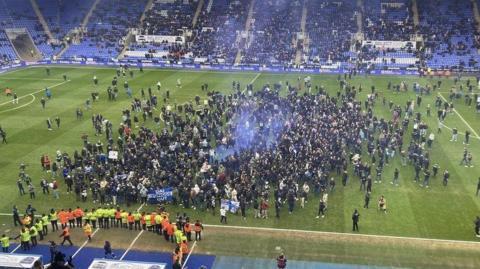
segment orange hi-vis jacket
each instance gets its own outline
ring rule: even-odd
[[[152,226],[156,224],[155,222],[155,218],[156,214],[157,213],[153,212],[151,214],[150,222]]]
[[[169,225],[169,223],[168,218],[164,218],[161,223],[163,231],[164,230],[166,230],[166,227],[170,226]]]
[[[61,211],[58,213],[58,217],[61,223],[62,224],[66,224],[68,221],[68,217],[66,212],[65,211]]]
[[[142,225],[146,224],[145,215],[142,215],[140,219],[140,221]]]
[[[84,215],[84,213],[82,209],[78,208],[74,210],[73,213],[75,218],[83,217]]]
[[[120,218],[121,220],[121,211],[120,210],[116,210],[115,213],[115,219],[119,220]]]
[[[134,216],[132,215],[128,215],[127,218],[128,223],[134,223]]]
[[[200,232],[202,230],[202,226],[201,223],[195,223],[195,224],[194,228],[195,232]]]
[[[190,223],[186,223],[184,226],[184,232],[186,233],[190,233],[192,230],[191,225]]]
[[[181,252],[185,254],[187,254],[189,252],[188,248],[188,244],[184,242],[183,241],[180,245]]]
[[[167,234],[170,236],[174,234],[174,225],[173,225],[169,223],[167,227],[166,228]]]
[[[70,236],[70,232],[68,227],[67,227],[63,229],[63,236],[66,237]]]
[[[73,220],[74,218],[74,213],[70,211],[69,212],[68,210],[67,215],[68,220]]]

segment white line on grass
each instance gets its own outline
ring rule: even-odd
[[[17,251],[21,246],[21,244],[19,244],[16,248],[11,251],[10,253],[15,253],[15,251]]]
[[[327,232],[323,231],[301,230],[292,229],[270,228],[242,226],[220,225],[204,224],[205,227],[223,228],[232,229],[232,228],[236,229],[251,230],[267,231],[292,232],[314,234],[346,236],[361,237],[376,238],[393,239],[410,240],[445,243],[452,243],[475,244],[480,244],[480,242],[472,241],[457,240],[437,239],[410,237],[396,236],[380,235],[362,234],[339,232]]]
[[[258,78],[259,77],[260,77],[262,73],[257,73],[255,77],[249,82],[249,84],[253,84]],[[244,94],[246,92],[247,88],[247,86],[245,86],[245,87],[241,93],[242,94]]]
[[[145,231],[142,229],[137,235],[131,243],[127,249],[120,258],[119,260],[123,260],[123,259],[128,253],[143,233]],[[145,204],[144,202],[143,204],[139,205],[141,206],[137,209],[137,213],[138,212],[142,209]]]
[[[18,97],[18,100],[22,99],[31,95],[37,94],[38,93],[44,91],[44,89],[41,89],[34,92]],[[51,86],[47,86],[47,88],[54,88],[69,82],[72,80],[68,80]],[[8,104],[13,102],[11,101],[7,101],[9,102],[0,103],[0,107],[1,106]]]
[[[480,138],[480,136],[478,134],[472,127],[454,107],[453,110],[466,126],[470,128],[474,135],[478,138]],[[440,93],[438,93],[441,98],[446,102],[447,102],[447,99]]]
[[[15,73],[21,71],[30,69],[30,67],[28,66],[26,67],[20,67],[8,70],[4,72],[0,72],[0,74],[5,74],[3,75]]]
[[[260,77],[262,73],[257,73],[257,75],[251,80],[249,84],[253,84],[258,78],[259,77]]]
[[[76,256],[88,243],[89,242],[88,238],[72,256],[72,258]],[[100,229],[101,228],[96,228],[96,229],[92,234],[92,238]]]
[[[43,78],[38,78],[20,77],[1,77],[2,80],[27,80],[44,81],[63,81],[63,79]]]
[[[123,259],[128,253],[136,242],[140,237],[143,234],[144,230],[141,230],[131,243],[127,249],[120,258],[119,260],[123,260]]]
[[[195,248],[197,241],[194,241],[194,242],[191,249],[190,250],[188,254],[186,259],[185,260],[184,264],[182,265],[182,269],[187,268],[186,265],[192,252],[193,252],[194,247]]]
[[[451,131],[453,130],[453,129],[441,122],[439,124],[443,126]],[[466,134],[462,132],[458,132],[458,134],[463,135],[464,135]],[[478,139],[480,140],[480,137],[472,136],[473,138]]]
[[[24,107],[28,106],[33,103],[36,99],[36,97],[32,94],[30,95],[33,97],[31,101],[27,103],[20,106],[5,110],[1,111],[0,110],[0,114],[11,111],[17,110]]]

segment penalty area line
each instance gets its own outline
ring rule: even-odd
[[[11,251],[10,253],[15,253],[21,246],[21,244],[19,244],[16,248]]]
[[[119,260],[123,260],[124,258],[132,248],[136,242],[140,237],[143,234],[144,230],[141,230],[134,239],[131,243],[126,250],[119,259]]]
[[[453,110],[466,126],[471,129],[472,133],[478,138],[480,138],[479,134],[475,131],[473,127],[467,122],[455,108],[453,108]],[[446,102],[448,102],[446,98],[440,93],[438,93],[441,98]]]
[[[88,238],[72,256],[73,259],[88,243],[89,241]],[[92,239],[93,237],[100,229],[101,228],[96,228],[94,232],[92,234]]]
[[[27,106],[31,105],[36,99],[35,95],[31,94],[32,98],[33,99],[29,102],[25,104],[21,105],[20,106],[5,110],[1,111],[0,110],[0,114],[16,110],[20,109]]]
[[[439,126],[440,125],[450,130],[450,131],[454,130],[452,128],[441,122],[439,122]],[[466,134],[462,132],[458,132],[458,134],[463,135],[464,135]],[[472,136],[474,138],[480,140],[480,137]]]
[[[21,96],[17,98],[18,100],[22,99],[31,95],[34,95],[45,90],[46,89],[41,89],[34,92]],[[54,88],[62,85],[71,81],[72,80],[68,80],[60,83],[55,84],[55,85],[48,86],[45,88]],[[0,103],[0,107],[1,106],[8,104],[13,102],[11,101],[7,101],[9,102]]]
[[[182,269],[187,268],[186,265],[187,264],[190,257],[196,245],[197,241],[194,241],[194,242],[191,249],[190,250],[187,256],[183,265],[182,264]]]
[[[137,235],[126,250],[119,259],[119,260],[123,260],[124,258],[132,248],[136,242],[140,237],[143,234],[144,230],[142,229]],[[144,203],[135,211],[139,212],[144,207],[145,203]]]

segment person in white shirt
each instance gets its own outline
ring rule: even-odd
[[[301,203],[301,208],[304,208],[305,204],[308,200],[308,194],[310,190],[310,188],[306,182],[305,181],[302,187],[303,192],[302,190]]]
[[[220,222],[226,224],[227,224],[227,218],[226,216],[227,212],[225,208],[226,207],[221,207],[220,210],[220,215],[221,217]]]
[[[430,149],[435,138],[435,136],[433,132],[431,133],[430,133],[427,143],[427,144]]]

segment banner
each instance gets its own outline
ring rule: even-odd
[[[88,268],[91,269],[115,269],[124,268],[147,269],[165,269],[167,265],[166,263],[158,263],[148,262],[132,261],[124,260],[120,261],[114,260],[109,260],[97,258],[93,260],[91,264]]]
[[[0,268],[33,268],[33,264],[38,260],[42,260],[42,256],[38,255],[22,254],[4,253],[0,253]]]
[[[108,158],[113,160],[117,160],[118,158],[118,151],[112,151],[114,150],[110,151],[109,152]]]
[[[138,43],[165,43],[177,43],[184,44],[186,39],[182,36],[162,35],[136,35],[135,38]]]
[[[147,202],[151,204],[155,204],[166,201],[169,202],[173,200],[173,188],[169,187],[167,188],[153,190],[155,189],[150,189],[147,193]]]
[[[240,207],[240,206],[239,202],[237,202],[230,200],[222,199],[221,202],[221,207],[223,207],[228,211],[233,212],[231,213],[236,213]]]
[[[201,64],[174,64],[166,62],[151,62],[147,61],[139,62],[137,60],[127,61],[129,60],[115,61],[107,60],[103,61],[93,60],[86,61],[82,60],[42,60],[34,62],[23,62],[19,64],[0,67],[0,73],[20,67],[31,66],[54,65],[83,65],[94,66],[117,67],[124,64],[128,64],[132,66],[142,67],[176,69],[210,70],[229,72],[230,71],[270,72],[271,73],[291,73],[293,72],[307,74],[343,74],[349,72],[349,66],[344,64],[336,65],[308,66],[297,68],[278,66],[274,66],[268,67],[256,65],[248,66],[241,66],[223,65],[217,64],[213,65]],[[371,75],[381,75],[385,74],[390,75],[417,75],[420,73],[415,69],[399,69],[390,68],[390,70],[374,70],[368,73]],[[477,71],[473,68],[464,68],[464,72],[472,72]],[[358,75],[364,74],[364,71],[358,71]]]

